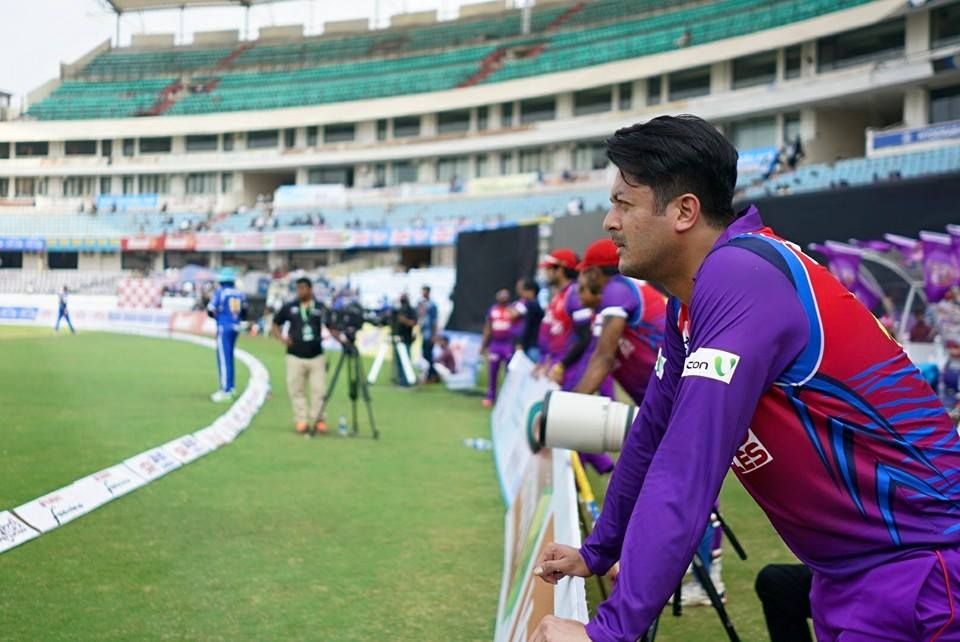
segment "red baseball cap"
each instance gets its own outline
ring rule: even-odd
[[[586,249],[584,253],[583,259],[577,266],[577,270],[581,271],[590,267],[619,267],[619,258],[616,245],[609,238],[596,241],[590,244]]]
[[[552,267],[557,266],[572,269],[576,269],[578,258],[575,252],[568,248],[559,248],[548,254],[540,265],[541,268]]]

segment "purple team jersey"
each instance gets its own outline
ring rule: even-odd
[[[689,308],[671,298],[661,357],[610,483],[601,517],[581,551],[591,571],[603,574],[619,559],[622,571],[610,597],[586,628],[592,640],[635,640],[645,632],[680,581],[696,547],[730,465],[792,551],[814,570],[813,612],[819,633],[832,640],[838,630],[863,631],[886,625],[892,639],[921,639],[915,631],[934,631],[928,624],[908,631],[883,624],[889,611],[881,604],[841,606],[845,598],[865,594],[858,578],[885,577],[890,595],[925,586],[928,576],[941,585],[940,592],[911,593],[920,614],[932,594],[945,594],[942,630],[957,640],[952,608],[946,609],[960,557],[950,552],[960,546],[960,437],[926,381],[874,318],[828,271],[765,227],[752,207],[724,232],[698,271]]]

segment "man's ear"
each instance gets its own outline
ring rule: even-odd
[[[681,233],[688,231],[696,225],[701,215],[701,208],[699,200],[697,196],[691,193],[685,193],[677,197],[672,201],[671,205],[674,209],[674,226],[676,232]]]

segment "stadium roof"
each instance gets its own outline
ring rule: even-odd
[[[124,13],[132,11],[163,10],[205,6],[239,6],[246,7],[280,1],[281,0],[105,0],[116,13]]]

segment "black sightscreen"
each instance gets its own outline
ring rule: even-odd
[[[462,331],[482,332],[487,310],[494,301],[496,290],[507,287],[513,294],[517,279],[534,276],[537,268],[537,255],[539,232],[537,225],[528,225],[478,232],[462,233],[457,238],[457,250],[456,281],[452,295],[454,307],[446,328]]]

